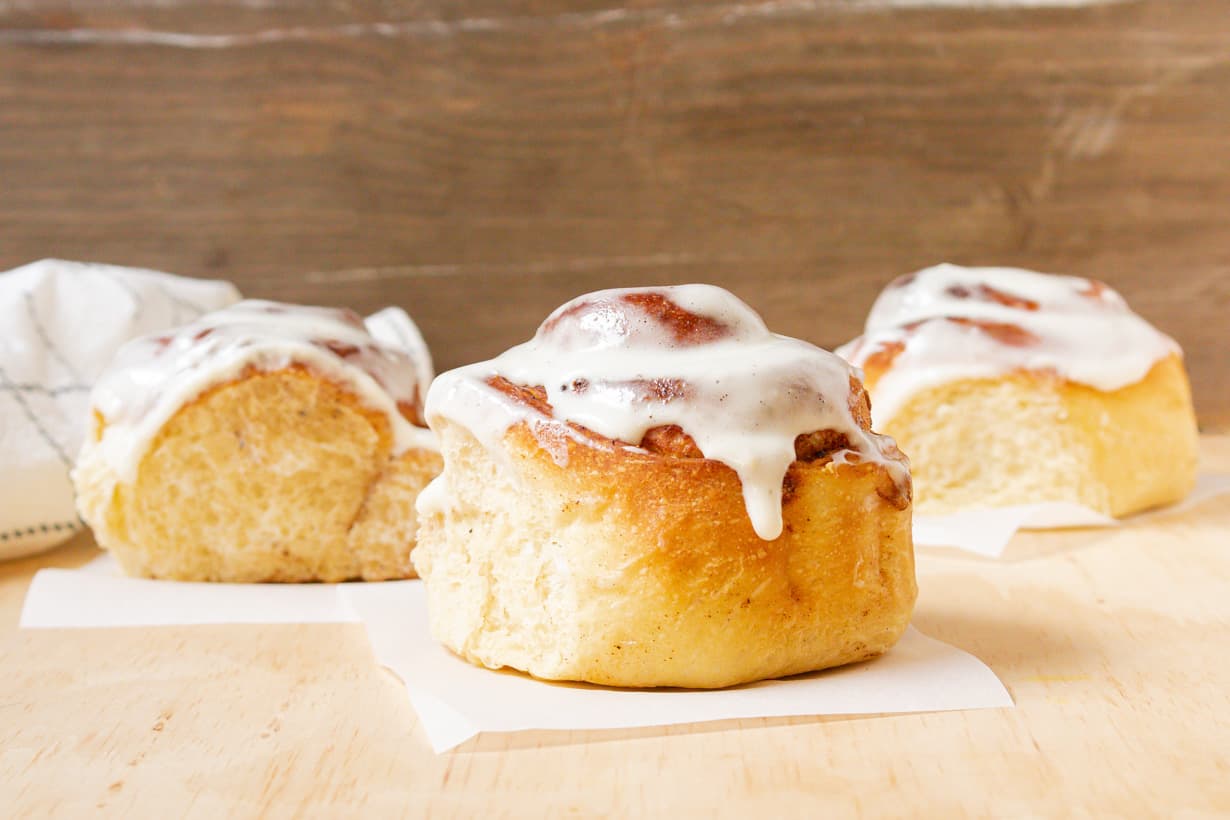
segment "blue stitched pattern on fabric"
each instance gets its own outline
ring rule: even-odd
[[[60,522],[48,523],[6,531],[0,532],[0,542],[4,542],[34,535],[55,532],[69,532],[81,528],[85,525],[79,521],[70,521],[68,522]]]

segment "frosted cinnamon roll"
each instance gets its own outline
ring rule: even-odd
[[[1188,493],[1195,482],[1197,429],[1180,346],[1130,310],[1122,297],[1100,281],[1004,268],[965,268],[941,265],[896,279],[875,301],[862,336],[836,351],[863,369],[877,427],[895,438],[912,459],[919,512],[932,513],[1053,501],[1075,502],[1116,517],[1178,500]]]
[[[426,420],[440,438],[445,470],[419,497],[420,532],[415,564],[426,583],[433,636],[476,665],[517,668],[535,676],[631,687],[675,686],[709,688],[798,673],[870,658],[888,649],[904,631],[915,600],[908,463],[890,440],[871,432],[866,395],[846,362],[809,344],[771,333],[757,314],[725,290],[705,285],[601,291],[572,300],[549,315],[532,340],[496,358],[440,375],[427,395]]]
[[[432,374],[430,357],[414,324],[400,309],[389,308],[365,320],[350,311],[247,300],[167,334],[144,337],[123,346],[91,394],[92,426],[73,473],[79,510],[103,548],[110,550],[129,575],[195,581],[276,582],[367,580],[414,577],[410,558],[416,525],[414,502],[420,489],[440,470],[440,459],[434,438],[422,421],[423,399]]]

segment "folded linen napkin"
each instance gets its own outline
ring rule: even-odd
[[[0,561],[30,554],[60,543],[82,527],[75,511],[69,471],[87,428],[88,397],[95,379],[120,346],[133,337],[177,326],[239,300],[239,292],[227,282],[190,279],[152,271],[48,259],[0,273]]]

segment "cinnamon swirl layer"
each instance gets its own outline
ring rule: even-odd
[[[181,408],[210,389],[240,378],[248,372],[269,372],[299,367],[312,371],[352,392],[363,404],[387,417],[396,455],[412,448],[435,449],[434,438],[422,425],[422,404],[432,373],[430,357],[415,326],[403,312],[393,307],[364,320],[351,311],[249,300],[208,315],[169,334],[143,337],[125,345],[99,380],[90,399],[94,411],[106,426],[106,433],[96,445],[106,462],[122,478],[130,481],[155,435]]]
[[[428,391],[426,420],[445,418],[466,428],[491,451],[497,452],[505,432],[524,423],[558,460],[567,458],[567,450],[557,447],[559,433],[590,447],[635,449],[673,458],[705,458],[727,464],[740,478],[744,503],[756,534],[769,541],[781,535],[783,480],[795,459],[873,462],[884,466],[893,479],[903,506],[909,495],[908,465],[891,440],[871,432],[865,395],[847,363],[807,342],[771,333],[754,311],[727,291],[706,284],[669,287],[606,290],[580,297],[554,310],[531,340],[493,359],[442,374]],[[427,492],[423,504],[431,504],[435,493]]]
[[[863,335],[837,350],[838,354],[865,371],[869,387],[874,384],[874,419],[877,426],[886,425],[918,392],[959,380],[995,377],[1019,371],[1045,372],[1107,393],[1142,381],[1158,361],[1182,353],[1176,343],[1130,310],[1123,298],[1105,284],[1085,278],[1045,274],[1010,268],[965,268],[944,264],[901,277],[886,288],[872,307]]]

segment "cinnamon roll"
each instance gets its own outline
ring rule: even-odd
[[[912,461],[920,512],[941,514],[964,509],[1059,501],[1078,503],[1115,517],[1176,501],[1188,493],[1195,482],[1198,433],[1180,346],[1130,310],[1121,295],[1095,280],[1002,268],[963,268],[944,264],[896,280],[880,295],[870,313],[864,335],[836,351],[863,370],[877,428],[895,437]]]
[[[866,394],[848,365],[829,352],[770,332],[756,313],[725,290],[704,285],[600,291],[574,300],[553,311],[531,340],[493,359],[443,374],[432,385],[426,403],[427,422],[440,437],[445,469],[419,498],[420,532],[414,562],[426,584],[433,635],[473,664],[521,669],[537,677],[633,687],[720,687],[864,660],[888,650],[907,626],[916,594],[910,529],[911,487],[907,461],[890,440],[871,432]]]
[[[147,336],[123,346],[91,394],[92,426],[73,473],[80,514],[129,575],[193,581],[291,582],[414,577],[410,557],[416,524],[414,503],[419,491],[441,469],[438,448],[422,421],[423,398],[432,374],[430,358],[415,326],[402,311],[390,307],[365,321],[350,311],[247,300],[167,334]]]

